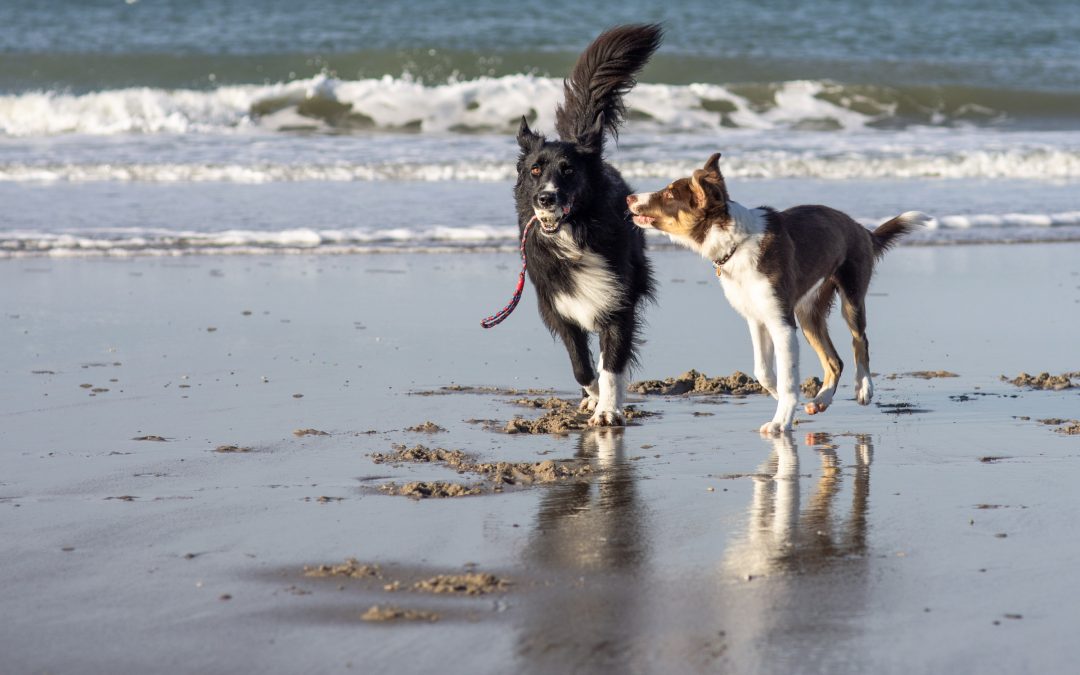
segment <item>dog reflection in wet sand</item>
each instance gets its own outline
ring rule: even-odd
[[[788,433],[770,439],[773,450],[754,478],[753,496],[749,510],[749,520],[745,537],[730,547],[725,557],[724,568],[727,573],[745,579],[777,573],[812,571],[838,559],[862,556],[866,549],[867,511],[869,491],[869,473],[873,450],[869,435],[855,435],[855,463],[850,511],[839,521],[836,502],[842,488],[843,468],[830,434],[807,434],[805,442],[819,453],[822,472],[804,509],[801,504],[799,458],[792,435]]]
[[[577,570],[610,570],[637,566],[640,561],[647,538],[642,531],[642,507],[637,498],[636,473],[632,463],[625,459],[623,447],[624,441],[622,429],[586,431],[580,438],[576,457],[590,461],[594,470],[592,480],[566,483],[552,486],[542,499],[537,519],[537,528],[530,543],[530,559],[548,568]]]
[[[543,596],[528,604],[517,652],[523,658],[518,673],[615,672],[616,664],[624,664],[640,648],[633,629],[652,609],[644,593],[628,590],[636,587],[634,581],[647,565],[650,541],[647,512],[640,498],[636,463],[625,458],[622,428],[585,431],[580,438],[576,457],[590,461],[595,471],[589,481],[571,482],[551,486],[542,497],[534,528],[523,555],[530,570],[558,580],[547,587]]]

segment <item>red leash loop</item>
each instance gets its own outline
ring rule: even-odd
[[[481,326],[486,329],[491,328],[499,324],[503,321],[514,311],[520,300],[523,292],[526,274],[527,263],[525,247],[526,241],[531,225],[538,220],[534,215],[528,222],[525,227],[521,239],[520,252],[522,261],[522,265],[517,284],[516,289],[509,303],[501,310],[495,314],[486,318],[481,321]]]

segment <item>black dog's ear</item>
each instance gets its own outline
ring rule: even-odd
[[[531,131],[525,116],[522,116],[517,135],[517,140],[521,149],[526,151],[530,149],[540,140],[540,136]]]
[[[577,138],[577,149],[581,152],[585,154],[602,152],[605,127],[605,117],[603,113],[599,113],[591,127]]]

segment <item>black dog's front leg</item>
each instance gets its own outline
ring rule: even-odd
[[[596,396],[596,373],[592,364],[592,359],[588,341],[588,335],[585,330],[574,324],[558,319],[551,322],[553,330],[562,340],[568,352],[576,381],[592,396]]]
[[[634,337],[636,317],[632,311],[626,311],[615,316],[600,329],[601,369],[598,375],[598,401],[595,413],[590,422],[590,426],[621,426],[626,423],[623,414],[627,373],[634,356]]]

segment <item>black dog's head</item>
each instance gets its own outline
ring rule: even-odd
[[[531,131],[523,116],[518,132],[517,139],[521,150],[517,165],[517,180],[515,194],[519,208],[523,213],[530,209],[540,222],[542,232],[549,235],[556,234],[564,223],[572,221],[574,213],[588,207],[588,187],[595,184],[594,176],[601,168],[600,143],[591,138],[584,138],[576,142],[550,141]],[[599,116],[597,123],[597,138],[601,138],[603,117]]]

